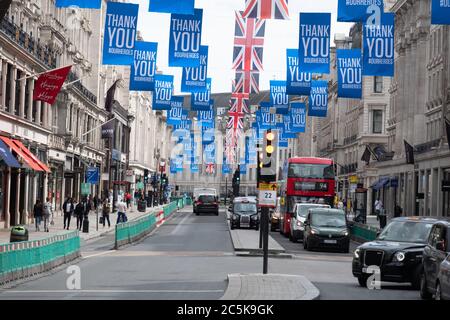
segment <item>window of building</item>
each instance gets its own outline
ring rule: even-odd
[[[376,134],[380,134],[382,133],[383,125],[383,111],[381,110],[373,110],[372,113],[372,133]]]
[[[383,91],[383,77],[381,76],[375,76],[374,79],[374,93],[382,93]]]

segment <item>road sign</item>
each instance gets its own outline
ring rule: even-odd
[[[260,183],[259,186],[259,192],[258,205],[261,207],[266,207],[275,208],[277,204],[277,184],[275,183]]]
[[[81,194],[84,195],[88,195],[90,194],[91,184],[89,183],[81,183]]]
[[[98,184],[99,182],[99,178],[100,174],[99,172],[99,168],[95,167],[89,167],[86,172],[86,182],[90,184]]]

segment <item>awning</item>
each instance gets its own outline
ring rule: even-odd
[[[21,166],[20,164],[14,156],[9,149],[9,148],[1,139],[0,141],[0,158],[5,162],[7,166],[11,167],[20,168]]]
[[[371,186],[372,189],[377,190],[378,190],[384,187],[389,183],[390,179],[391,178],[385,177],[383,177]]]
[[[36,171],[43,172],[41,171],[49,172],[51,172],[50,171],[46,165],[44,164],[25,147],[20,141],[1,136],[0,135],[0,139],[7,145],[23,159],[30,168]]]
[[[30,158],[43,169],[44,172],[50,173],[51,171],[48,167],[33,154],[29,149],[25,147],[21,141],[17,140],[13,140],[14,143]]]

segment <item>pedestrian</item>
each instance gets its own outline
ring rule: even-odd
[[[383,206],[383,205],[380,199],[377,199],[375,202],[375,211],[377,218],[378,221],[379,219],[380,212]]]
[[[35,221],[36,229],[36,231],[40,231],[40,225],[42,218],[42,205],[40,200],[38,199],[37,199],[33,209],[33,213]]]
[[[47,196],[46,201],[43,205],[42,213],[44,222],[44,230],[45,232],[49,232],[49,230],[48,226],[51,220],[52,221],[53,221],[53,217],[52,206],[50,202],[50,198],[48,197]]]
[[[403,213],[403,209],[397,204],[396,203],[394,210],[394,217],[401,217]]]
[[[99,200],[96,194],[93,199],[93,204],[95,211],[97,211],[99,203]]]
[[[93,203],[91,195],[90,197],[85,199],[84,210],[84,219],[88,219],[89,214],[90,212],[93,208]]]
[[[126,204],[122,201],[124,200],[119,200],[117,204],[118,214],[116,225],[117,224],[121,222],[125,222],[127,221],[126,212],[126,208],[127,210]]]
[[[109,228],[110,226],[110,220],[109,216],[111,211],[111,207],[108,198],[105,198],[103,202],[102,213],[102,217],[103,219],[102,224],[103,222],[103,227],[105,227],[105,223],[107,219],[108,225]]]
[[[69,230],[71,217],[74,211],[74,206],[73,201],[71,197],[68,197],[64,203],[63,202],[64,221],[64,229],[65,229]]]
[[[75,215],[77,220],[77,229],[81,231],[84,214],[84,203],[81,201],[79,201],[76,206],[74,212]]]
[[[124,198],[125,196],[125,199],[127,207],[128,209],[130,206],[131,198],[131,194],[128,192],[126,192]]]

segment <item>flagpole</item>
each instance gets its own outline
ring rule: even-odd
[[[82,77],[74,81],[67,83],[62,86],[62,88],[64,88],[68,87],[68,86],[81,81],[82,79],[87,77],[89,76],[85,76],[83,77]]]
[[[82,138],[83,137],[88,134],[94,131],[108,123],[111,122],[116,119],[113,115],[113,117],[111,119],[88,131],[82,134]]]
[[[71,67],[77,65],[77,63],[73,63],[75,64],[68,65],[61,67],[56,68],[49,70],[43,71],[45,72],[35,73],[34,74],[18,79],[17,80],[17,81],[21,81],[24,80],[37,76],[47,73],[62,69],[69,67]]]

